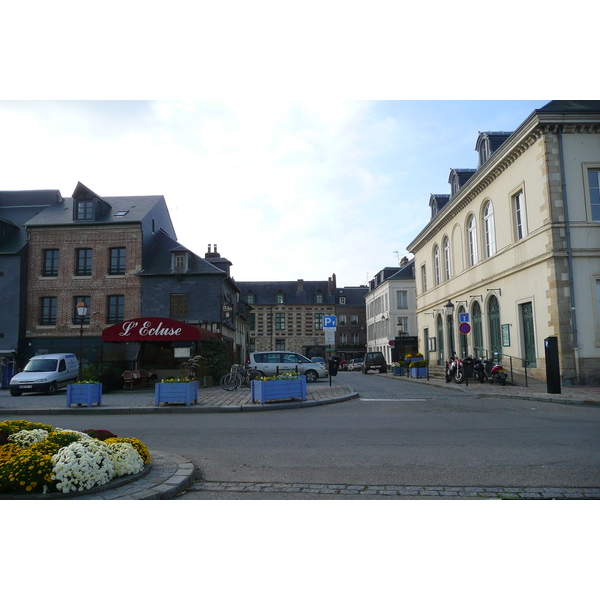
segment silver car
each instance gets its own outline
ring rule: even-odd
[[[363,359],[361,358],[357,358],[359,359],[351,359],[348,365],[348,369],[349,371],[353,371],[357,370],[360,371],[362,367],[363,363]]]
[[[250,354],[248,366],[257,370],[261,376],[274,376],[282,373],[286,371],[296,371],[306,376],[307,382],[313,382],[320,378],[325,378],[329,376],[328,370],[324,365],[313,362],[308,358],[302,355],[291,352],[255,352]]]

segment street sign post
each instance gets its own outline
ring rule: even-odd
[[[329,329],[335,331],[337,327],[337,317],[334,315],[324,315],[323,318],[323,329],[325,330]]]
[[[459,329],[460,333],[465,334],[465,335],[471,332],[471,328],[470,324],[466,322],[462,322],[461,324],[460,322]]]

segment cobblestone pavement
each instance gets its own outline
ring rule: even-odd
[[[324,496],[356,496],[369,498],[385,496],[398,498],[411,497],[425,498],[488,499],[518,500],[533,499],[600,499],[600,488],[546,488],[452,486],[417,486],[383,485],[327,484],[299,483],[216,482],[201,481],[195,483],[188,488],[187,492],[222,492],[229,493],[236,492],[250,499],[253,493],[270,494],[302,494]],[[201,494],[196,498],[201,499]]]

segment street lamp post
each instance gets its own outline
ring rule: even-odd
[[[87,316],[88,307],[83,300],[78,302],[76,306],[77,311],[80,321],[80,336],[79,359],[79,380],[83,379],[82,378],[82,362],[83,340],[83,325],[86,314]]]

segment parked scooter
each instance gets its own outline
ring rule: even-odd
[[[483,382],[487,380],[490,384],[497,382],[504,387],[506,384],[507,374],[503,366],[497,358],[498,354],[495,353],[496,360],[488,359],[484,360],[483,363],[484,369],[476,368],[476,375],[479,381]]]
[[[445,375],[446,383],[448,383],[454,378],[458,368],[458,358],[454,351],[451,355],[449,360],[445,361]]]

